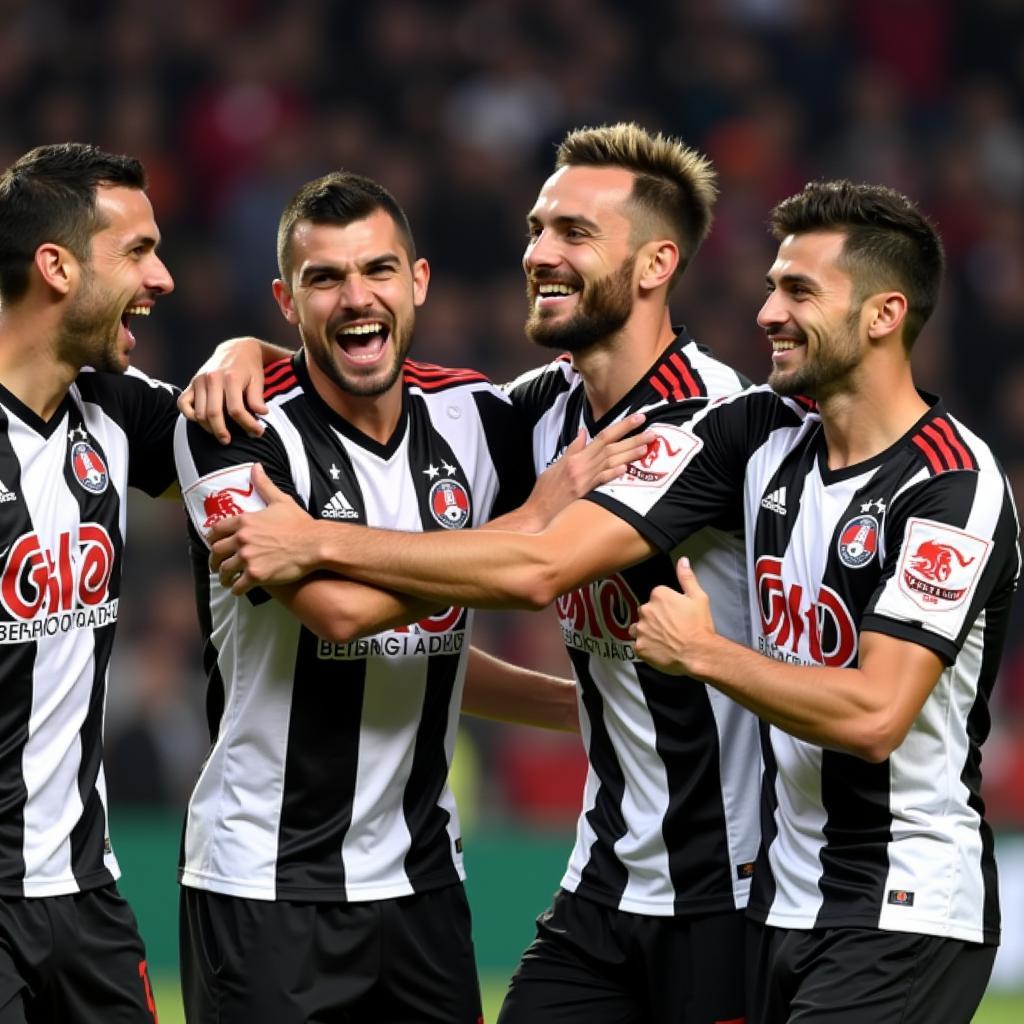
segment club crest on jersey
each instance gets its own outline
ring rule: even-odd
[[[878,543],[879,524],[873,515],[858,515],[847,522],[840,532],[837,549],[840,562],[850,568],[860,568],[870,563],[875,555]]]
[[[624,485],[663,489],[669,485],[703,446],[703,442],[685,429],[670,424],[658,423],[648,428],[655,434],[641,456],[626,466],[622,473],[607,487],[612,488]]]
[[[466,488],[456,480],[442,479],[433,484],[429,493],[429,505],[432,516],[439,525],[447,529],[457,529],[463,527],[470,518],[470,500]]]
[[[95,494],[102,493],[108,485],[109,477],[105,463],[90,443],[85,440],[79,440],[73,444],[70,450],[69,457],[72,470],[76,479],[85,490]]]
[[[932,611],[952,610],[965,602],[974,588],[990,549],[990,542],[937,522],[912,518],[908,522],[899,571],[900,589],[920,607]]]
[[[248,511],[255,511],[264,508],[265,504],[256,491],[251,479],[252,462],[220,470],[203,477],[185,489],[183,496],[190,516],[197,530],[205,537],[213,526],[222,519]]]

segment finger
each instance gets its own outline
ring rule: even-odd
[[[217,520],[206,534],[207,541],[211,548],[217,547],[222,550],[226,550],[226,546],[223,542],[234,535],[237,531],[240,525],[238,516],[232,515]]]
[[[246,402],[247,407],[256,414],[265,415],[269,410],[264,398],[264,382],[262,378],[260,380],[251,380],[245,390]],[[259,428],[262,430],[262,423]]]
[[[587,446],[586,431],[581,427],[576,436],[569,446],[565,450],[566,455],[576,454],[584,450]]]
[[[206,388],[206,403],[207,429],[223,444],[229,443],[231,439],[231,434],[226,422],[224,414],[225,395],[223,374],[212,374],[207,377]]]
[[[604,428],[596,437],[594,441],[600,441],[605,444],[610,444],[622,439],[636,430],[645,422],[646,418],[642,412],[636,412]]]
[[[254,581],[249,577],[248,573],[244,572],[237,575],[230,589],[235,596],[242,596],[255,586]]]
[[[275,501],[292,500],[275,485],[261,464],[257,462],[253,464],[251,472],[251,480],[255,484],[257,492],[264,501],[269,504]]]
[[[249,411],[242,391],[229,382],[229,386],[225,393],[225,406],[228,416],[249,436],[260,436],[263,432],[263,424]]]
[[[180,413],[191,421],[195,419],[194,410],[194,392],[193,385],[190,383],[178,397],[177,404]]]
[[[682,590],[686,595],[693,597],[703,595],[703,591],[691,566],[688,558],[684,556],[679,559],[676,566],[678,579]]]

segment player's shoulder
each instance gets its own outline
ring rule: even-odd
[[[457,389],[489,389],[498,390],[484,373],[474,369],[448,367],[436,364],[412,360],[406,360],[403,366],[403,382],[409,388],[427,394],[450,391]]]

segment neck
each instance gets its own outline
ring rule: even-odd
[[[331,409],[359,431],[383,445],[391,439],[398,425],[402,407],[402,379],[401,375],[385,393],[369,396],[355,395],[341,389],[319,371],[311,358],[306,364],[316,391]]]
[[[26,406],[44,420],[48,420],[63,400],[81,368],[62,361],[57,354],[57,341],[60,331],[60,323],[58,314],[30,312],[16,306],[11,310],[0,312],[0,382]]]
[[[585,392],[592,416],[598,420],[614,407],[637,383],[675,339],[667,306],[663,307],[657,320],[633,316],[619,332],[599,343],[573,355],[573,364],[583,379]]]
[[[889,372],[877,380],[861,379],[852,386],[818,401],[827,447],[829,468],[835,470],[862,463],[884,451],[906,434],[928,409],[927,404],[919,395],[913,382],[909,362],[905,362],[898,373]]]

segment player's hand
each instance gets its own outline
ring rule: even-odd
[[[651,592],[649,600],[639,608],[637,624],[630,627],[636,655],[655,668],[668,674],[686,674],[699,676],[699,659],[702,641],[716,634],[709,599],[701,588],[687,558],[681,558],[677,564],[677,575],[682,592],[666,586],[657,586]]]
[[[312,553],[304,543],[310,536],[310,527],[314,520],[288,495],[281,491],[270,479],[259,463],[253,465],[251,478],[256,489],[267,505],[265,509],[225,518],[214,524],[207,538],[211,548],[209,563],[212,571],[218,573],[221,584],[240,596],[253,587],[289,583],[306,576],[313,568]]]
[[[510,515],[516,517],[515,528],[534,531],[542,530],[565,508],[574,500],[583,497],[595,488],[616,478],[627,464],[642,456],[654,435],[649,431],[639,434],[634,433],[645,421],[644,413],[634,413],[607,427],[588,443],[585,432],[581,430],[559,459],[539,476],[529,497],[518,512]],[[499,524],[510,529],[504,517]]]
[[[262,435],[264,427],[257,416],[268,412],[263,398],[264,378],[261,343],[253,337],[238,337],[221,343],[192,379],[178,399],[178,409],[187,419],[195,421],[225,445],[230,441],[230,432],[225,421],[225,413],[252,437]]]

